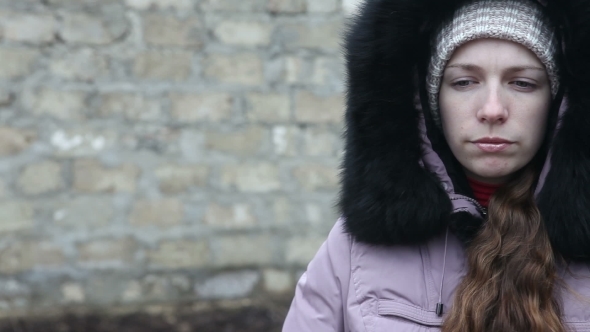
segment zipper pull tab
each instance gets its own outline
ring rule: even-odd
[[[443,311],[444,306],[443,303],[439,302],[438,304],[437,302],[436,309],[436,313],[438,317],[442,317]]]

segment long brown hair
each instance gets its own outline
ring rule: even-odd
[[[538,173],[529,165],[493,195],[490,201],[487,221],[467,250],[468,262],[468,273],[458,287],[454,303],[442,328],[442,332],[527,331],[542,331],[560,332],[567,331],[561,319],[561,308],[554,296],[554,289],[557,282],[556,261],[542,218],[533,198],[533,186]]]

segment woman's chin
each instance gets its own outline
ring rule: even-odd
[[[486,183],[502,183],[506,181],[516,170],[509,168],[504,167],[500,168],[481,167],[481,168],[474,167],[470,169],[466,169],[467,176],[473,179]]]

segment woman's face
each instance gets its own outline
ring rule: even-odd
[[[439,100],[443,131],[451,150],[471,178],[489,183],[502,183],[513,173],[525,166],[534,156],[542,144],[551,100],[550,83],[543,64],[530,50],[520,44],[498,39],[479,39],[465,44],[456,50],[445,69],[441,85]]]

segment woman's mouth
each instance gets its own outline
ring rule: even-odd
[[[479,149],[485,152],[491,153],[503,151],[514,143],[514,142],[505,139],[499,138],[486,137],[473,141],[473,142]]]

